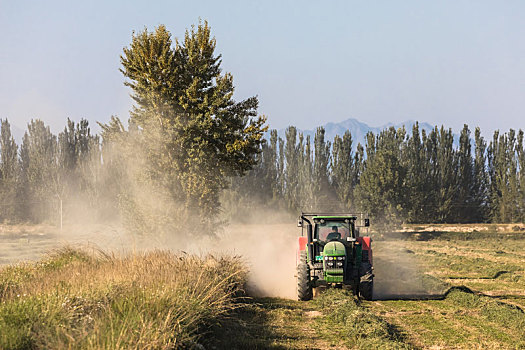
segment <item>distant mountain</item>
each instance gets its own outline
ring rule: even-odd
[[[325,127],[325,139],[331,141],[335,138],[336,135],[343,136],[348,129],[351,133],[355,149],[358,143],[364,144],[366,135],[370,130],[375,134],[377,134],[383,130],[392,126],[397,129],[404,125],[409,135],[411,132],[415,121],[411,120],[399,123],[388,123],[381,126],[375,127],[370,126],[354,118],[351,118],[338,123],[334,123],[330,122],[321,126]],[[419,122],[419,126],[420,130],[425,129],[428,133],[435,127],[425,122]],[[302,132],[305,136],[310,135],[312,142],[316,131],[316,129],[304,130],[298,129],[298,132]],[[280,129],[277,134],[284,139],[285,135],[285,129]]]
[[[15,125],[13,125],[10,121],[10,128],[11,134],[15,140],[16,144],[19,145],[22,143],[24,132],[25,134],[24,130]],[[1,121],[3,119],[1,118],[0,118]]]
[[[336,135],[343,136],[348,129],[352,135],[354,149],[356,148],[358,143],[364,144],[366,134],[370,131],[376,134],[389,127],[393,126],[397,129],[404,125],[408,134],[411,134],[412,128],[415,123],[413,120],[409,120],[399,123],[388,123],[381,126],[375,127],[370,126],[365,123],[353,118],[352,118],[336,123],[330,122],[322,125],[325,129],[325,139],[332,142]],[[20,145],[25,131],[11,123],[11,132],[17,144]],[[317,125],[315,128],[306,130],[298,129],[298,132],[302,132],[305,137],[310,135],[312,142],[316,131]],[[434,127],[428,123],[420,122],[419,124],[420,130],[424,129],[429,133]],[[280,138],[285,138],[285,129],[281,129],[277,131]],[[265,136],[269,139],[269,131]],[[457,142],[457,136],[455,133],[455,142]]]

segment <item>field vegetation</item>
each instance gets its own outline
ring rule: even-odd
[[[236,257],[177,255],[163,251],[157,251],[120,257],[106,254],[100,251],[89,253],[85,251],[63,248],[38,263],[11,265],[0,270],[0,349],[49,349],[74,348],[97,349],[142,349],[146,348],[165,349],[196,347],[210,329],[227,314],[239,306],[238,298],[245,284],[247,271],[241,259]]]
[[[525,336],[523,332],[525,325],[525,233],[519,226],[491,225],[427,225],[408,227],[408,232],[378,235],[375,243],[376,251],[386,257],[405,256],[395,268],[398,272],[390,278],[395,279],[407,269],[407,263],[417,263],[418,273],[441,283],[438,289],[428,289],[428,298],[421,294],[414,300],[405,296],[403,291],[386,299],[363,303],[364,307],[397,328],[408,343],[417,348],[493,348],[516,349],[525,348]],[[436,295],[435,290],[445,291],[440,295]]]
[[[470,226],[424,225],[390,233],[374,233],[375,301],[360,301],[344,290],[327,290],[308,303],[278,298],[254,297],[243,291],[250,274],[247,263],[238,257],[198,256],[157,251],[119,256],[96,250],[60,249],[37,262],[6,265],[0,269],[0,348],[13,349],[54,348],[194,348],[221,349],[415,349],[436,348],[453,349],[492,348],[515,349],[525,348],[525,292],[525,231],[511,227],[487,225],[474,231]]]
[[[329,290],[310,302],[302,302],[273,298],[254,299],[243,308],[236,311],[243,321],[232,325],[223,335],[228,339],[235,339],[233,348],[290,349],[475,349],[481,348],[498,349],[525,349],[525,337],[523,331],[525,324],[525,297],[523,281],[525,272],[525,232],[511,225],[484,225],[451,225],[408,226],[403,231],[379,234],[375,233],[374,253],[377,293],[374,301],[358,301],[344,290]]]

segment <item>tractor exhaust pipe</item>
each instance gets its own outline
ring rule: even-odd
[[[301,218],[303,220],[307,223],[307,238],[308,258],[310,263],[313,264],[315,260],[313,246],[313,236],[312,225],[310,221],[302,215]]]

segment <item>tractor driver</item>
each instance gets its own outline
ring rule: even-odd
[[[332,231],[327,235],[326,240],[327,241],[335,240],[339,240],[341,239],[341,235],[338,231],[338,227],[336,226],[332,226]]]

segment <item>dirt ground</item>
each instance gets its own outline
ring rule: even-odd
[[[130,249],[136,249],[140,243],[140,239],[125,235],[122,230],[115,226],[107,225],[100,225],[78,226],[70,225],[66,226],[61,230],[55,226],[42,224],[40,225],[0,225],[0,265],[7,265],[22,262],[35,261],[40,259],[52,250],[68,245],[74,247],[84,247],[94,249],[101,249],[109,251],[126,251]]]

